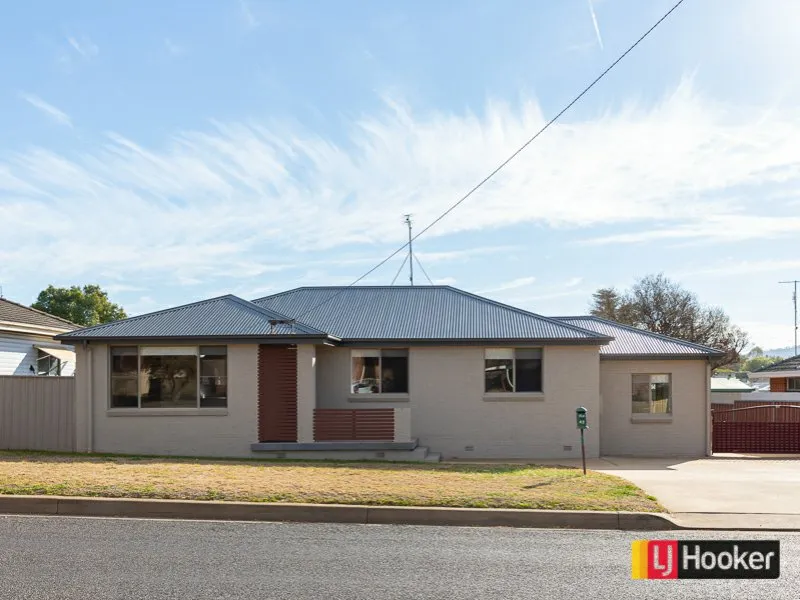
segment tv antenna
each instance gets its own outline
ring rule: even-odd
[[[800,280],[791,280],[787,281],[780,281],[779,284],[793,284],[793,296],[794,318],[794,356],[798,356],[798,330],[797,293],[797,285]]]
[[[414,271],[413,264],[416,260],[418,266],[430,284],[434,285],[419,259],[413,252],[413,248],[412,244],[413,240],[412,231],[412,214],[404,214],[404,222],[407,226],[408,230],[408,253],[404,258],[393,280],[391,285],[393,285],[402,271],[407,261],[409,264],[409,281],[411,286],[414,286]]]

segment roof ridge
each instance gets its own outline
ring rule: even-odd
[[[6,302],[45,316],[58,320],[70,325],[80,328],[80,325],[63,318],[41,310],[8,299],[0,296],[0,301]]]
[[[478,295],[452,286],[447,285],[440,287],[448,288],[460,294],[507,309],[513,312],[536,318],[539,318],[551,323],[557,324],[582,333],[590,334],[592,338],[599,338],[613,340],[613,336],[607,336],[600,333],[559,321],[558,319],[552,317],[548,317],[535,313]]]
[[[126,321],[134,321],[153,316],[173,312],[187,308],[217,301],[227,298],[235,298],[241,300],[232,294],[224,294],[224,295],[197,301],[186,304],[155,311],[118,320],[83,328],[69,333],[82,333],[101,329],[119,323]]]
[[[718,353],[722,351],[711,347],[651,331],[593,315],[586,315],[584,316],[562,317],[556,317],[556,319],[588,319],[606,323],[615,326],[652,337],[660,339],[667,340],[678,343],[698,349]]]
[[[298,325],[307,329],[311,332],[320,334],[329,335],[328,333],[277,311],[259,306],[250,301],[241,298],[232,294],[227,295],[220,298],[228,298],[228,297],[244,307],[259,313],[271,319],[275,316],[289,321],[293,321]]]
[[[278,297],[303,290],[334,290],[357,289],[408,289],[412,288],[417,289],[440,289],[449,288],[458,291],[458,289],[448,285],[344,285],[342,286],[299,286],[291,289],[257,298],[250,301],[254,303],[260,301]]]

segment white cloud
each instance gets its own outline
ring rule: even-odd
[[[79,39],[70,35],[67,39],[70,46],[79,54],[84,58],[87,59],[95,57],[99,52],[98,46],[92,42],[89,38],[84,36]]]
[[[290,124],[278,122],[215,123],[207,130],[175,133],[163,146],[147,147],[116,133],[82,153],[62,154],[37,147],[0,160],[0,188],[8,181],[14,192],[0,196],[5,228],[0,254],[0,274],[34,264],[76,275],[101,271],[192,278],[262,276],[317,260],[334,260],[337,248],[360,249],[348,258],[358,262],[405,243],[406,231],[399,223],[403,213],[414,213],[418,232],[544,124],[538,103],[530,100],[517,107],[491,102],[483,114],[428,112],[418,114],[402,104],[388,100],[384,110],[349,123],[349,138],[337,141]],[[560,228],[587,228],[603,224],[609,234],[593,243],[648,241],[767,239],[800,230],[800,218],[785,215],[786,192],[800,186],[800,114],[790,109],[739,111],[696,94],[688,82],[652,106],[635,105],[555,125],[493,180],[421,238],[422,242],[461,232],[489,232],[509,226],[533,225]],[[424,267],[438,260],[458,260],[451,252],[419,252]],[[507,245],[506,250],[488,250],[508,261],[516,251]],[[639,229],[638,233],[618,235],[619,227]],[[475,257],[474,250],[457,250],[464,259]],[[315,270],[326,278],[330,268]]]
[[[583,277],[573,277],[566,281],[563,285],[568,288],[573,287],[580,285],[583,281]]]
[[[800,260],[796,259],[777,259],[773,260],[762,260],[754,261],[750,260],[738,261],[729,261],[710,266],[702,269],[675,272],[674,276],[678,278],[685,278],[701,276],[706,277],[712,276],[727,277],[731,275],[739,276],[778,271],[790,273],[795,271],[800,270]]]
[[[596,36],[598,44],[602,50],[604,46],[599,26],[594,7],[593,0],[587,0],[594,29]]]
[[[174,56],[179,56],[185,54],[187,48],[175,42],[169,38],[165,38],[164,43],[168,53]]]
[[[260,21],[256,17],[253,12],[248,1],[246,0],[239,0],[239,10],[242,18],[249,29],[254,29],[260,26]]]
[[[31,105],[39,110],[56,122],[67,126],[72,127],[72,123],[71,118],[67,114],[51,104],[48,103],[36,95],[22,92],[24,93],[20,93],[20,97]]]
[[[478,294],[483,294],[511,290],[529,286],[533,284],[537,279],[534,277],[522,277],[500,284],[495,287],[490,288],[479,291]]]

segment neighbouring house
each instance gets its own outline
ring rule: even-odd
[[[447,286],[305,287],[251,301],[228,295],[63,334],[58,339],[75,345],[78,363],[76,379],[76,442],[79,451],[242,457],[343,457],[428,460],[444,458],[575,458],[581,455],[574,410],[581,405],[588,409],[587,456],[612,455],[655,456],[696,456],[710,453],[710,359],[722,354],[716,350],[592,317],[548,318]]]
[[[79,326],[66,320],[0,297],[0,375],[21,375],[68,376],[73,374],[76,360],[73,348],[54,340],[55,336],[77,329]]]
[[[800,388],[800,354],[754,371],[750,375],[751,381],[769,381],[769,392],[765,391],[758,394],[759,398],[763,395],[765,400],[775,401],[777,400],[800,401]]]
[[[747,399],[748,395],[756,391],[755,387],[735,377],[726,377],[719,376],[712,377],[710,385],[712,404],[732,404],[739,400]]]

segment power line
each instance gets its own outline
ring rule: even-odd
[[[679,0],[664,14],[643,34],[603,71],[560,111],[521,146],[492,171],[445,211],[403,245],[351,283],[345,289],[355,285],[378,269],[407,247],[414,241],[443,219],[470,197],[505,167],[542,134],[585,95],[680,6],[686,0]],[[295,318],[299,319],[344,292],[340,290],[318,304],[310,308]]]
[[[413,255],[413,258],[416,260],[419,267],[425,276],[428,281],[431,285],[435,285],[434,284],[431,279],[428,275],[418,258],[417,255]]]

